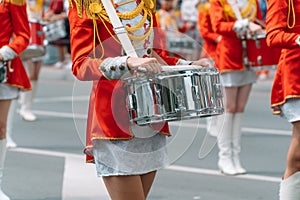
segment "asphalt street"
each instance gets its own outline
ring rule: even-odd
[[[69,70],[43,67],[39,83],[38,90],[33,109],[38,118],[36,122],[26,122],[16,113],[14,119],[13,137],[19,147],[10,149],[7,155],[3,185],[3,190],[14,200],[109,200],[108,196],[101,179],[97,177],[93,164],[86,164],[82,153],[85,141],[85,123],[91,82],[80,82],[74,79]],[[242,127],[242,147],[241,160],[248,173],[244,175],[234,176],[225,176],[220,173],[217,167],[217,155],[218,151],[215,138],[206,134],[205,119],[187,120],[171,123],[171,129],[173,136],[168,139],[168,143],[171,165],[167,168],[159,171],[149,196],[149,200],[192,200],[196,199],[205,200],[276,200],[281,176],[285,167],[285,158],[290,140],[291,126],[284,119],[273,115],[269,105],[272,80],[257,82],[254,86],[248,103]]]

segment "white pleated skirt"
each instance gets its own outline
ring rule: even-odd
[[[222,85],[225,87],[234,87],[241,86],[253,83],[255,83],[257,78],[256,72],[252,70],[245,70],[243,71],[235,71],[222,73],[220,76]]]
[[[0,83],[0,100],[3,100],[14,99],[18,98],[19,94],[19,90],[20,91],[18,88],[10,86],[11,85],[7,85],[3,83]]]
[[[128,140],[94,140],[93,143],[94,147],[93,151],[94,155],[97,173],[98,176],[108,176],[131,175],[136,175],[145,174],[149,172],[163,168],[169,165],[169,162],[166,145],[166,136],[162,134],[158,133],[150,137],[136,137],[132,139]]]
[[[300,121],[300,99],[296,98],[298,99],[294,98],[296,99],[288,99],[286,102],[286,103],[281,106],[281,116],[286,119],[291,123],[293,122]]]

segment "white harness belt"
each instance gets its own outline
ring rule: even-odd
[[[134,48],[127,34],[127,31],[117,15],[113,6],[110,0],[102,0],[102,3],[104,7],[113,26],[113,29],[118,38],[121,43],[124,50],[127,55],[127,56],[134,57],[138,57]]]

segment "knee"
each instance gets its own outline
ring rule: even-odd
[[[292,169],[297,170],[295,171],[300,171],[300,153],[297,152],[293,154],[288,156],[287,159],[287,163],[289,168]]]
[[[226,105],[226,109],[225,107],[226,112],[233,113],[237,112],[235,111],[237,110],[235,105]]]

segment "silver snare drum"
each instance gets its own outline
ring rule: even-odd
[[[154,123],[166,121],[176,121],[186,119],[190,119],[211,116],[221,114],[224,112],[222,96],[222,92],[218,70],[214,68],[196,68],[198,69],[172,71],[170,72],[165,72],[153,76],[131,77],[125,80],[127,95],[128,110],[131,121],[139,125],[145,125],[150,123]]]
[[[145,75],[146,76],[131,77],[126,79],[124,83],[126,88],[127,96],[126,100],[127,108],[131,122],[140,125],[145,125],[154,122],[159,122],[164,121],[163,117],[163,113],[161,113],[161,106],[157,100],[160,96],[159,92],[155,83],[153,77],[149,77]]]
[[[67,36],[67,34],[64,20],[58,20],[45,24],[45,27],[44,25],[43,30],[45,34],[46,40],[49,42],[54,42]]]

